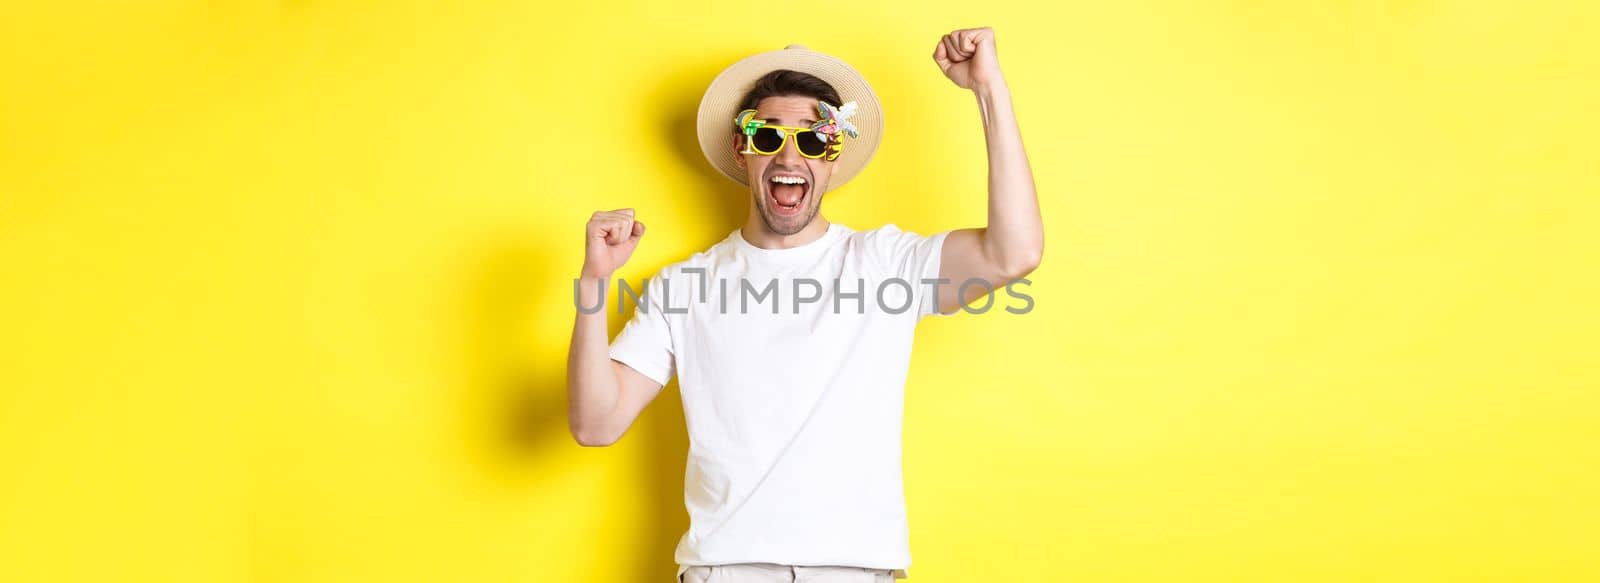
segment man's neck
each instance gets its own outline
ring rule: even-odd
[[[823,236],[828,231],[830,223],[819,213],[813,220],[798,232],[790,235],[784,235],[772,232],[758,214],[751,217],[741,229],[741,236],[752,245],[765,249],[783,249],[797,247],[815,241]]]

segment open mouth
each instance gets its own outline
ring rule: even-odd
[[[782,215],[794,215],[799,213],[802,208],[811,185],[807,179],[796,174],[785,173],[772,175],[768,179],[766,187],[769,200],[775,213]]]

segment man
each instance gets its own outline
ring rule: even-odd
[[[617,441],[674,374],[678,376],[690,440],[685,485],[690,524],[675,552],[680,582],[889,581],[907,576],[910,558],[900,459],[904,388],[915,324],[928,314],[948,314],[1035,269],[1042,253],[1043,230],[1033,182],[990,28],[957,30],[942,37],[932,57],[951,82],[974,93],[983,122],[989,169],[987,226],[922,236],[891,225],[862,232],[828,221],[819,211],[825,194],[861,171],[882,138],[882,110],[861,74],[837,59],[796,45],[750,57],[730,66],[711,83],[698,110],[702,152],[725,175],[748,186],[752,202],[745,225],[705,251],[663,269],[638,292],[636,313],[608,349],[606,341],[606,282],[631,254],[646,230],[630,208],[595,213],[588,223],[585,261],[576,286],[579,306],[569,357],[569,424],[582,445],[603,446]]]

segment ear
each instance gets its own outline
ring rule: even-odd
[[[746,162],[745,158],[742,154],[743,147],[742,140],[743,136],[735,132],[732,136],[732,149],[734,153],[734,158],[737,165],[741,168],[746,168]]]

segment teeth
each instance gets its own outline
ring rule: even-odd
[[[797,176],[776,176],[771,179],[772,182],[783,184],[789,184],[793,185],[798,184],[805,184],[805,179]]]

